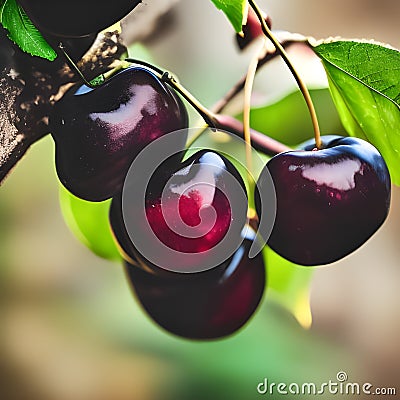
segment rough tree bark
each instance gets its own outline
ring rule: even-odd
[[[17,46],[8,39],[6,31],[0,27],[0,184],[33,143],[49,133],[48,120],[53,106],[58,99],[62,97],[63,89],[73,82],[79,81],[79,77],[69,68],[64,57],[60,53],[55,61],[51,62],[22,52]],[[89,49],[79,61],[75,54],[71,54],[78,62],[78,67],[89,80],[113,67],[112,64],[126,53],[126,48],[121,39],[119,32],[114,32],[104,32],[99,34]],[[84,49],[88,48],[86,42]]]

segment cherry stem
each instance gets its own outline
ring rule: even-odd
[[[172,74],[148,63],[144,61],[139,60],[130,58],[126,58],[126,61],[145,66],[150,68],[154,71],[158,73],[161,80],[167,83],[172,87],[186,99],[198,112],[202,117],[207,124],[212,127],[216,128],[216,119],[214,113],[213,113],[199,102],[189,91],[184,88]]]
[[[242,123],[233,117],[226,115],[218,115],[219,110],[211,111],[204,106],[169,73],[145,61],[126,57],[125,61],[148,67],[158,74],[160,78],[171,86],[179,93],[195,108],[205,121],[207,125],[199,130],[199,132],[191,138],[188,147],[190,147],[201,135],[210,126],[215,129],[225,130],[239,137],[243,138],[244,134],[244,127]],[[291,150],[291,148],[278,141],[275,140],[260,132],[250,129],[250,134],[251,144],[254,149],[268,155],[272,156],[282,152]],[[72,59],[65,50],[63,43],[61,41],[58,47],[62,52],[70,67],[81,79],[85,85],[94,89],[99,85],[89,82]],[[243,89],[246,77],[243,78],[235,87],[235,95],[227,96],[222,100],[223,105],[218,107],[220,111]],[[122,64],[107,73],[101,75],[103,81],[117,71],[124,68]],[[262,60],[260,64],[265,62],[270,58],[266,56]]]
[[[162,75],[162,80],[168,83],[190,103],[199,113],[202,117],[206,123],[210,127],[215,129],[217,126],[217,122],[216,115],[211,111],[200,103],[191,93],[176,80],[174,76],[167,72]]]
[[[207,125],[212,128],[216,128],[227,131],[234,134],[239,137],[243,138],[244,132],[244,128],[242,123],[233,117],[226,115],[220,115],[211,111],[204,106],[187,90],[169,73],[151,64],[141,60],[126,57],[125,61],[148,67],[158,74],[162,80],[171,86],[187,100],[197,111],[202,117]],[[282,152],[292,150],[292,149],[278,141],[275,140],[260,132],[250,129],[251,143],[254,149],[268,155],[272,156]],[[187,147],[189,147],[207,130],[207,126],[198,129],[200,130],[188,140]]]
[[[260,132],[250,128],[251,140],[251,144],[254,149],[263,153],[269,156],[273,156],[280,153],[293,150],[293,149],[278,141],[273,139],[266,135]],[[225,130],[239,137],[243,138],[243,132],[244,128],[242,122],[229,115],[217,115],[218,126],[220,130]]]
[[[256,14],[261,24],[262,30],[265,35],[274,45],[294,77],[301,92],[306,102],[311,118],[313,126],[316,146],[319,150],[322,146],[320,131],[317,117],[314,105],[311,98],[310,94],[305,84],[299,74],[290,60],[284,48],[272,33],[265,21],[261,10],[255,2],[254,0],[249,0],[250,5]]]
[[[262,47],[253,57],[250,62],[246,76],[244,88],[243,122],[243,129],[244,139],[246,143],[246,163],[248,175],[248,181],[250,188],[250,192],[253,192],[255,183],[252,174],[253,170],[252,159],[251,132],[250,128],[251,100],[252,93],[253,89],[254,81],[259,61],[264,55],[266,51],[266,42],[267,41],[263,40]]]
[[[99,86],[105,82],[109,78],[125,67],[124,62],[120,62],[112,69],[99,75],[90,81],[85,77],[77,65],[72,59],[67,52],[62,42],[60,42],[58,46],[66,60],[70,68],[78,75],[85,85],[93,89]]]
[[[91,87],[89,88],[94,88],[98,85],[96,85],[88,81],[86,78],[72,59],[68,54],[66,51],[64,46],[62,42],[60,42],[58,46],[66,60],[70,68],[79,76],[86,86]]]
[[[227,92],[225,96],[218,101],[212,108],[212,111],[217,114],[222,112],[226,107],[244,88],[246,80],[247,74],[244,74],[231,89]],[[276,57],[280,54],[275,50],[273,53],[269,51],[260,59],[257,65],[257,71],[268,62]],[[284,47],[287,47],[296,43],[304,43],[307,39],[300,39],[296,40],[288,40],[280,44]]]

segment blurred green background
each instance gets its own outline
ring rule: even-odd
[[[293,279],[285,281],[285,287],[267,290],[260,308],[244,329],[232,337],[214,342],[198,343],[175,338],[154,325],[142,311],[132,296],[120,264],[97,257],[72,235],[62,217],[59,204],[59,188],[54,168],[54,147],[51,138],[47,137],[34,145],[0,189],[0,383],[2,399],[35,400],[170,400],[279,398],[277,394],[270,397],[257,394],[257,384],[265,378],[278,383],[326,382],[335,379],[338,371],[345,371],[352,382],[370,382],[376,387],[394,387],[399,383],[400,357],[399,333],[400,329],[399,253],[397,241],[399,236],[400,190],[393,187],[392,207],[388,220],[375,236],[351,256],[330,266],[315,269],[308,293],[309,271],[291,266]],[[235,46],[234,35],[226,19],[207,0],[161,1],[148,0],[126,19],[124,29],[127,42],[141,40],[147,50],[133,45],[131,56],[150,57],[154,62],[175,73],[184,85],[209,107],[226,93],[245,71],[255,46],[240,54]],[[400,3],[389,0],[326,1],[260,0],[260,4],[271,14],[274,28],[295,31],[318,38],[335,36],[375,38],[399,47],[399,31]],[[281,97],[296,87],[282,63],[278,59],[258,73],[253,100],[260,105]],[[300,49],[292,49],[291,54],[309,85],[318,88],[324,84],[319,63]],[[303,120],[307,108],[300,106],[286,108],[283,121]],[[326,130],[336,128],[322,106],[319,113]],[[158,34],[145,31],[157,13],[164,14],[156,23]],[[314,323],[305,330],[298,321],[309,325],[308,296]],[[279,117],[269,125],[279,127]],[[271,275],[280,273],[269,266]],[[300,394],[280,397],[301,398]],[[297,126],[306,132],[310,127]]]

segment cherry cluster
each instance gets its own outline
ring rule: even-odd
[[[266,273],[262,251],[250,257],[250,248],[255,241],[262,241],[283,257],[297,264],[308,266],[332,263],[355,251],[379,228],[387,217],[390,201],[390,176],[383,158],[372,145],[361,139],[332,136],[323,137],[319,145],[314,141],[304,144],[300,150],[281,152],[270,159],[260,174],[253,193],[257,216],[250,227],[248,217],[248,195],[243,177],[227,157],[212,150],[202,149],[185,159],[189,122],[186,106],[177,92],[152,69],[132,65],[117,72],[98,86],[79,84],[72,86],[55,105],[50,120],[51,133],[56,145],[56,168],[59,179],[68,190],[79,198],[95,202],[112,198],[109,219],[114,236],[124,262],[127,277],[140,303],[153,320],[168,331],[185,338],[213,339],[232,334],[245,324],[255,312],[262,298],[266,281]],[[141,190],[139,181],[126,180],[135,161],[150,145],[171,134],[170,146],[178,150],[165,159],[158,159],[155,153],[145,153],[155,167],[142,197],[127,202],[123,192]],[[51,25],[46,15],[35,9],[41,2],[20,1],[34,22],[45,31],[60,36],[71,37],[89,35],[100,28],[77,22],[75,26]],[[210,262],[213,252],[227,237],[238,243],[233,252],[216,263]],[[100,12],[108,21],[98,21],[101,26],[119,19],[140,1],[120,1],[115,16]],[[141,242],[149,242],[153,253],[158,255],[158,247],[171,249],[155,262],[151,253],[143,254],[129,229],[132,224]],[[276,212],[273,225],[265,226],[263,214],[270,211],[268,205],[272,198],[276,199]],[[261,30],[257,28],[250,36],[260,34]],[[95,4],[97,12],[102,4]],[[52,11],[47,3],[45,10]],[[140,176],[140,170],[133,175]]]
[[[245,185],[238,171],[226,157],[211,150],[200,150],[182,163],[183,151],[176,153],[162,162],[156,159],[151,160],[157,167],[148,184],[145,199],[145,214],[140,214],[140,204],[130,203],[124,215],[122,207],[122,192],[125,178],[134,159],[150,143],[171,132],[179,132],[172,136],[172,148],[184,149],[187,138],[188,116],[184,103],[177,94],[148,69],[132,66],[119,72],[96,89],[80,84],[70,89],[55,106],[50,121],[51,132],[56,144],[56,167],[59,179],[68,190],[80,198],[90,201],[100,201],[113,198],[110,213],[110,223],[125,263],[127,274],[139,300],[152,318],[168,330],[178,335],[193,338],[216,338],[232,333],[242,326],[254,312],[261,299],[265,285],[265,270],[262,255],[249,259],[248,250],[255,237],[254,231],[246,225],[247,197],[238,209],[232,210],[229,197],[234,195],[228,186],[232,175],[245,193]],[[159,241],[176,252],[196,254],[197,261],[184,267],[186,272],[172,272],[177,261],[174,257],[164,258],[161,267],[150,262],[136,248],[127,231],[124,217],[131,219],[139,227],[146,224],[145,218]],[[243,221],[237,234],[241,240],[235,253],[215,267],[199,272],[208,254],[225,236],[233,220]],[[181,222],[196,232],[188,237],[176,232],[175,227]],[[157,242],[153,250],[157,252]]]
[[[130,66],[116,74],[97,88],[79,84],[70,89],[56,105],[50,121],[51,131],[56,144],[56,167],[60,181],[72,194],[89,201],[100,201],[113,198],[110,211],[110,224],[125,264],[127,276],[142,306],[157,323],[169,331],[184,337],[200,339],[222,337],[237,331],[254,313],[262,297],[265,285],[265,269],[262,252],[250,259],[249,250],[257,235],[247,224],[247,196],[245,183],[234,165],[223,155],[211,150],[200,150],[182,162],[189,123],[185,105],[177,93],[151,71],[140,66]],[[280,255],[295,263],[303,265],[322,265],[338,260],[355,250],[369,238],[386,219],[390,201],[390,177],[383,158],[373,146],[361,139],[330,136],[323,138],[323,147],[317,150],[314,143],[305,144],[302,150],[283,152],[271,158],[259,176],[255,192],[255,202],[262,236],[263,207],[276,195],[277,207],[275,222],[265,242]],[[133,162],[141,151],[170,132],[179,132],[172,136],[172,147],[181,150],[164,160],[158,160],[153,153],[147,154],[156,167],[146,187],[144,203],[145,213],[141,212],[141,199],[123,203],[124,181]],[[156,254],[158,245],[145,228],[147,223],[160,243],[173,251],[156,264],[138,249],[127,228],[128,223],[133,223],[142,240],[152,243],[152,252]],[[222,262],[210,268],[207,262],[211,252],[225,238],[232,225],[241,227],[234,233],[240,241],[235,252]],[[245,195],[240,207],[233,207],[232,202],[237,196],[237,184]],[[181,223],[188,228],[186,236],[178,228]],[[138,190],[134,181],[129,181],[130,190]],[[196,255],[184,262],[186,254]]]
[[[113,198],[110,214],[110,223],[125,263],[127,273],[139,300],[152,318],[166,329],[178,335],[191,338],[216,338],[233,333],[249,319],[259,304],[265,287],[265,270],[262,254],[249,261],[248,251],[256,233],[247,224],[247,194],[238,209],[232,209],[229,197],[235,194],[228,188],[231,177],[237,181],[242,191],[246,192],[245,184],[238,171],[226,157],[213,151],[199,151],[182,163],[189,124],[187,111],[180,97],[151,70],[138,66],[129,66],[96,87],[86,83],[73,85],[55,105],[50,116],[49,127],[56,146],[56,167],[59,180],[71,193],[84,200],[96,202]],[[61,40],[71,54],[71,59],[78,58],[99,31],[118,21],[140,3],[140,0],[116,0],[112,6],[94,1],[68,3],[44,0],[32,1],[18,0],[26,14],[49,42],[57,46]],[[168,144],[179,151],[166,160],[158,160],[151,153],[152,162],[158,167],[148,186],[145,197],[145,214],[137,214],[138,205],[131,202],[123,216],[122,195],[125,178],[134,159],[147,146],[168,133],[179,131]],[[147,220],[159,241],[178,253],[196,255],[198,261],[184,268],[185,273],[173,272],[176,258],[164,259],[161,267],[152,263],[136,249],[126,228],[126,214],[139,227]],[[236,251],[217,265],[204,271],[203,262],[211,251],[226,235],[233,220],[239,220],[239,228],[234,231],[238,245]],[[178,233],[173,226],[180,222],[191,231],[188,238]],[[77,46],[81,49],[75,54]]]

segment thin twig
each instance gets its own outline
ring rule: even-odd
[[[274,45],[294,77],[301,92],[306,102],[311,118],[314,130],[315,143],[317,148],[321,148],[322,146],[318,121],[315,109],[309,92],[307,87],[303,81],[301,77],[292,63],[283,47],[273,34],[264,20],[263,13],[254,0],[249,0],[249,4],[255,12],[261,24],[263,32],[267,38],[271,40]]]
[[[219,100],[211,109],[215,114],[221,113],[225,108],[244,88],[246,80],[246,74],[244,74],[232,88],[226,93],[224,97]],[[268,51],[259,61],[257,67],[257,72],[266,64],[273,59],[280,55],[275,48],[272,50],[268,49]],[[281,43],[284,49],[291,46],[291,45],[296,44],[306,43],[307,39],[300,35],[293,35],[297,37],[286,40],[283,40]]]

